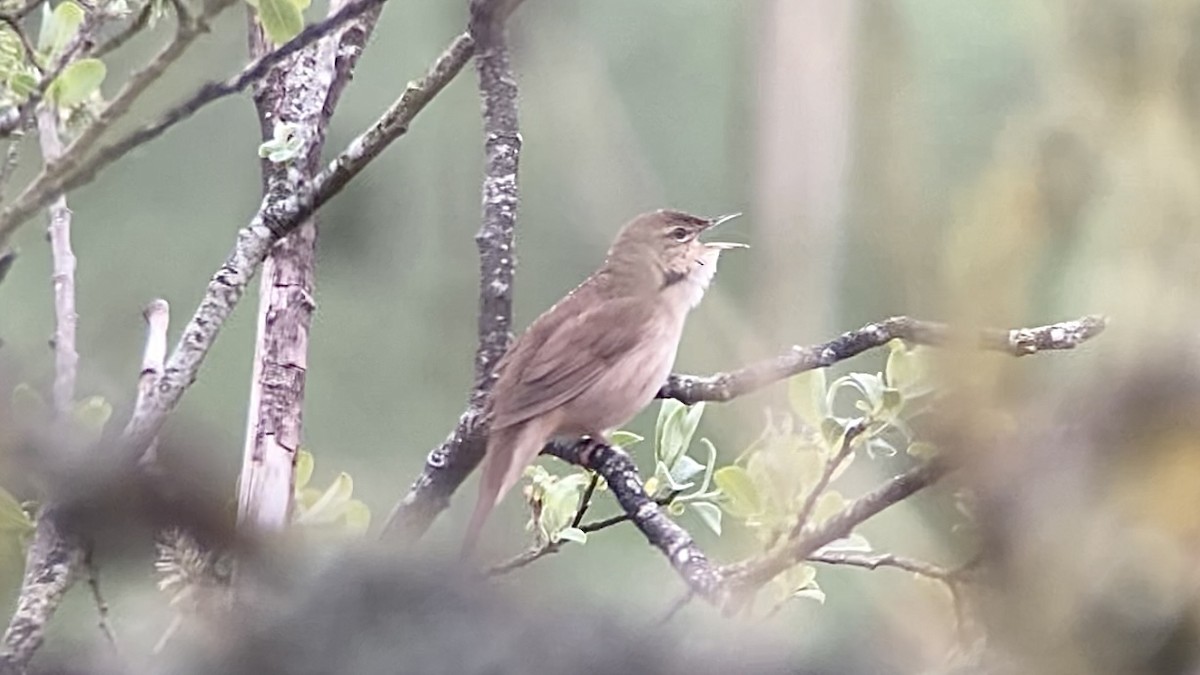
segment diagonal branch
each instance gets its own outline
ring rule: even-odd
[[[171,108],[157,120],[131,132],[101,148],[91,155],[67,153],[59,164],[44,169],[0,215],[0,249],[20,225],[46,204],[54,193],[68,192],[92,181],[100,171],[135,148],[156,138],[176,124],[188,118],[202,108],[222,98],[242,91],[265,76],[272,68],[302,49],[342,28],[349,22],[379,8],[385,0],[351,0],[338,11],[323,21],[310,25],[293,39],[250,64],[236,75],[223,81],[206,83],[186,99]],[[147,68],[152,74],[165,55],[173,60],[169,45]],[[90,147],[100,135],[96,133],[83,147]],[[228,6],[229,0],[215,0],[223,6]],[[323,199],[309,209],[309,213],[321,204]],[[324,190],[313,190],[318,196]],[[113,121],[121,116],[113,115]]]
[[[594,471],[603,477],[625,513],[651,544],[661,551],[692,592],[718,605],[723,602],[724,578],[723,572],[711,564],[687,531],[671,520],[659,505],[647,494],[636,465],[626,452],[618,447],[586,440],[573,443],[552,442],[542,451],[571,463]]]
[[[924,321],[903,316],[890,318],[843,334],[827,342],[806,347],[796,346],[778,356],[730,372],[704,376],[672,374],[658,394],[658,398],[673,398],[690,405],[700,401],[728,401],[803,372],[829,366],[898,339],[915,344],[934,346],[974,343],[980,349],[1005,353],[1018,357],[1044,351],[1073,349],[1102,332],[1106,326],[1106,318],[1092,315],[1078,319],[1038,327],[1007,330],[986,330],[974,335],[967,334],[940,323]]]
[[[495,377],[495,368],[509,345],[512,313],[512,289],[515,265],[514,230],[519,199],[517,173],[521,143],[517,113],[517,85],[509,61],[504,22],[521,0],[472,0],[469,33],[479,47],[476,62],[483,107],[486,165],[483,187],[483,223],[476,237],[480,258],[480,302],[478,318],[479,343],[475,358],[475,383],[468,406],[448,438],[428,455],[424,468],[404,498],[393,509],[383,527],[381,536],[415,539],[425,532],[439,513],[448,507],[450,496],[483,457],[487,428],[485,402]]]
[[[157,433],[188,387],[193,383],[206,356],[224,324],[243,295],[251,279],[275,242],[295,229],[319,207],[336,194],[391,142],[403,135],[414,118],[457,74],[473,53],[473,42],[460,35],[419,80],[409,84],[404,93],[373,126],[357,138],[308,185],[286,200],[266,200],[249,225],[240,230],[233,250],[208,283],[204,295],[167,362],[158,387],[137,404],[124,433],[126,448],[131,457],[137,457]]]

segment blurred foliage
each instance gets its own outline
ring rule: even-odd
[[[1098,312],[1111,316],[1113,330],[1080,353],[1019,360],[950,350],[933,359],[947,393],[915,443],[905,428],[921,398],[907,391],[905,355],[875,355],[703,413],[712,445],[682,441],[694,413],[660,410],[629,425],[655,445],[640,449],[654,495],[670,494],[674,484],[717,495],[684,504],[688,527],[715,558],[733,558],[784,526],[780,509],[803,493],[849,418],[869,418],[881,426],[855,448],[876,456],[838,474],[836,494],[867,489],[915,456],[955,452],[980,518],[979,537],[998,557],[983,615],[1001,645],[1032,660],[1016,672],[1187,673],[1196,640],[1196,427],[1200,396],[1172,376],[1193,378],[1200,252],[1200,1],[856,0],[847,32],[782,27],[770,41],[764,18],[795,0],[753,3],[560,0],[525,4],[511,29],[522,96],[522,197],[518,239],[517,324],[522,326],[595,267],[619,222],[644,209],[670,205],[701,213],[747,212],[731,232],[755,247],[729,262],[690,322],[677,365],[684,371],[720,371],[885,315],[907,313],[969,325],[1011,326]],[[477,301],[475,251],[481,159],[477,96],[468,71],[428,107],[404,139],[322,211],[316,318],[311,342],[304,441],[339,468],[301,489],[376,511],[390,507],[459,413],[471,384]],[[165,297],[176,306],[176,332],[260,198],[259,157],[288,161],[289,129],[262,139],[248,99],[231,99],[210,108],[112,167],[96,183],[71,194],[79,283],[81,390],[105,397],[123,420],[133,395],[142,335],[139,310],[150,297]],[[791,603],[760,631],[782,630],[799,651],[858,654],[867,633],[888,646],[888,667],[924,672],[948,652],[944,598],[889,574],[820,570],[826,605]],[[465,24],[466,4],[425,0],[388,7],[334,121],[328,147],[338,148],[365,127]],[[813,139],[837,131],[847,158],[832,244],[815,252],[781,245],[758,223],[769,202],[805,199],[801,185],[775,181],[757,155],[800,130]],[[513,577],[523,590],[563,588],[630,615],[659,610],[674,574],[631,528],[614,528],[602,544],[539,561],[538,574]],[[166,435],[195,438],[230,486],[239,465],[254,326],[253,292],[227,327]],[[16,238],[22,252],[0,289],[1,383],[48,391],[53,372],[45,341],[52,327],[48,250],[35,223]],[[919,498],[868,523],[862,534],[875,548],[944,561],[966,558],[953,500]],[[245,64],[245,16],[230,10],[117,130],[132,128],[207,80],[223,78]],[[805,115],[824,94],[819,81],[769,125],[763,108],[765,65],[788,45],[847,65],[820,73],[848,91],[844,118]],[[172,23],[161,21],[134,42],[56,92],[79,115],[156,50]],[[0,26],[0,71],[6,106],[21,100],[34,84],[32,64],[12,33]],[[113,615],[161,620],[160,599],[139,594],[144,566],[112,586]],[[553,537],[587,483],[540,483],[559,512],[537,536]],[[765,275],[820,262],[833,272],[819,284],[762,284]],[[458,543],[466,513],[457,504],[427,537],[433,552]],[[302,3],[272,0],[274,37],[295,29]],[[510,498],[488,528],[509,538],[528,514]],[[835,170],[797,146],[780,153],[801,176]],[[41,60],[71,19],[67,0],[53,5],[66,22],[36,33]],[[813,588],[818,572],[802,565],[779,591]],[[25,140],[16,185],[38,169],[33,138]],[[72,599],[67,626],[91,625],[86,603]],[[0,448],[11,440],[13,411],[0,409]],[[30,496],[10,472],[0,477],[18,502]],[[579,579],[612,579],[616,569],[626,594]],[[157,640],[160,625],[122,627]],[[668,418],[677,426],[667,444],[659,433]],[[15,573],[0,550],[0,578]],[[320,3],[303,11],[312,21],[326,10]],[[809,300],[828,317],[807,315]]]

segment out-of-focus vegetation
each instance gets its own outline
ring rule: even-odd
[[[1104,312],[1111,330],[1080,352],[1023,358],[940,351],[931,364],[953,396],[941,402],[922,431],[965,466],[952,482],[874,519],[861,532],[875,547],[953,566],[984,550],[991,565],[973,609],[993,645],[1027,672],[1181,673],[1196,668],[1200,458],[1198,338],[1200,334],[1200,0],[926,0],[884,1],[763,0],[757,3],[529,0],[512,20],[523,134],[516,322],[522,326],[596,267],[619,223],[640,211],[667,205],[705,214],[746,211],[725,235],[753,245],[746,255],[730,256],[687,329],[677,368],[693,372],[722,370],[895,313],[1005,328]],[[342,498],[336,520],[361,525],[366,513],[385,514],[460,412],[472,382],[481,158],[477,96],[466,72],[419,117],[409,134],[322,211],[304,441],[318,459],[308,505]],[[258,127],[249,99],[232,97],[123,160],[71,198],[79,284],[81,399],[100,395],[123,421],[133,394],[142,340],[141,307],[153,296],[171,301],[178,326],[259,202]],[[960,636],[943,589],[894,570],[820,569],[825,602],[790,602],[761,628],[806,654],[849,654],[867,641],[899,672],[939,664]],[[630,621],[652,621],[674,598],[679,584],[663,559],[632,528],[617,526],[496,582],[517,595],[562,592]],[[466,3],[422,0],[389,5],[335,119],[329,145],[338,148],[373,119],[465,24]],[[232,499],[244,430],[254,323],[249,297],[226,328],[163,442],[197,455]],[[0,287],[0,395],[46,390],[52,377],[49,254],[36,222],[17,236],[21,257]],[[731,466],[757,439],[783,437],[780,413],[811,409],[783,386],[728,404],[708,405],[699,432],[721,450],[714,467]],[[138,110],[142,115],[244,64],[245,17],[233,9]],[[154,644],[171,612],[153,586],[148,549],[145,564],[113,565],[105,580],[116,628],[130,644]],[[10,533],[27,529],[14,508],[35,489],[0,460],[0,550],[0,607],[7,608],[21,570]],[[729,560],[762,544],[740,518],[724,518],[720,538],[700,512],[680,519],[711,555]],[[499,559],[529,546],[522,500],[509,498],[487,529],[485,551]],[[46,651],[61,654],[94,641],[89,596],[80,589],[71,596]],[[458,545],[472,483],[422,543],[433,555]],[[855,465],[838,490],[860,492],[911,461],[902,454]],[[144,37],[107,60],[109,78],[144,60],[155,46]],[[677,617],[692,640],[710,639],[712,612],[695,603]],[[828,378],[885,370],[883,353],[839,366]],[[0,407],[0,448],[12,443],[20,395]],[[629,427],[663,448],[650,411]],[[963,537],[961,506],[978,517],[979,531]],[[647,450],[633,446],[647,477],[656,474]],[[341,472],[354,476],[353,501]]]

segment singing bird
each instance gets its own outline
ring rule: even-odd
[[[490,512],[516,483],[547,442],[558,437],[591,437],[602,441],[652,401],[671,370],[688,312],[699,303],[715,274],[721,250],[746,247],[742,244],[699,241],[700,234],[741,214],[704,218],[672,210],[659,210],[639,215],[622,227],[600,268],[533,322],[511,346],[497,366],[499,375],[488,402],[491,424],[477,501],[467,532],[462,554],[469,555]]]

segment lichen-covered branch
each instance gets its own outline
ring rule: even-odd
[[[1028,355],[1043,351],[1072,349],[1101,333],[1106,325],[1106,318],[1099,316],[1086,316],[1082,318],[1038,327],[1007,330],[990,330],[975,334],[965,334],[944,324],[900,316],[869,324],[824,343],[810,346],[796,346],[773,358],[758,362],[734,371],[706,376],[672,374],[658,394],[658,398],[674,398],[689,405],[701,401],[727,401],[803,372],[829,366],[885,344],[894,339],[901,339],[914,344],[941,346],[953,343],[973,344],[982,349],[1001,352],[1016,356]]]
[[[317,227],[315,215],[275,245],[263,266],[243,465],[239,483],[238,522],[261,531],[280,531],[289,523],[294,489],[294,466],[301,439],[309,334],[315,305],[314,296]],[[274,137],[276,125],[288,125],[301,139],[294,159],[285,162],[262,161],[264,197],[267,201],[285,200],[320,169],[320,156],[334,109],[379,15],[378,5],[341,31],[282,61],[254,86],[254,97],[264,140]],[[253,57],[261,60],[274,48],[259,25],[254,24],[251,10],[250,44]],[[329,11],[334,16],[346,3],[334,0]]]
[[[482,224],[476,238],[480,259],[479,341],[475,358],[475,382],[467,408],[448,438],[428,455],[424,469],[384,524],[382,536],[415,539],[425,532],[438,514],[448,506],[450,496],[483,457],[487,430],[484,406],[495,376],[495,368],[507,348],[510,339],[512,310],[512,289],[515,266],[514,228],[519,199],[518,166],[521,144],[517,108],[518,87],[509,60],[504,22],[522,0],[472,0],[469,37],[477,47],[476,64],[483,107],[485,146],[485,173],[482,192],[483,211]]]
[[[636,465],[626,452],[617,447],[587,440],[574,443],[557,442],[549,444],[544,451],[568,462],[596,472],[604,479],[624,512],[651,544],[661,551],[692,592],[714,604],[723,603],[724,579],[722,572],[713,565],[695,543],[689,533],[673,521],[646,491]]]
[[[26,569],[16,608],[0,645],[0,675],[23,675],[29,661],[44,641],[46,627],[71,585],[84,557],[84,547],[79,539],[62,528],[60,514],[52,507],[45,507],[39,515],[37,527],[27,553]]]

